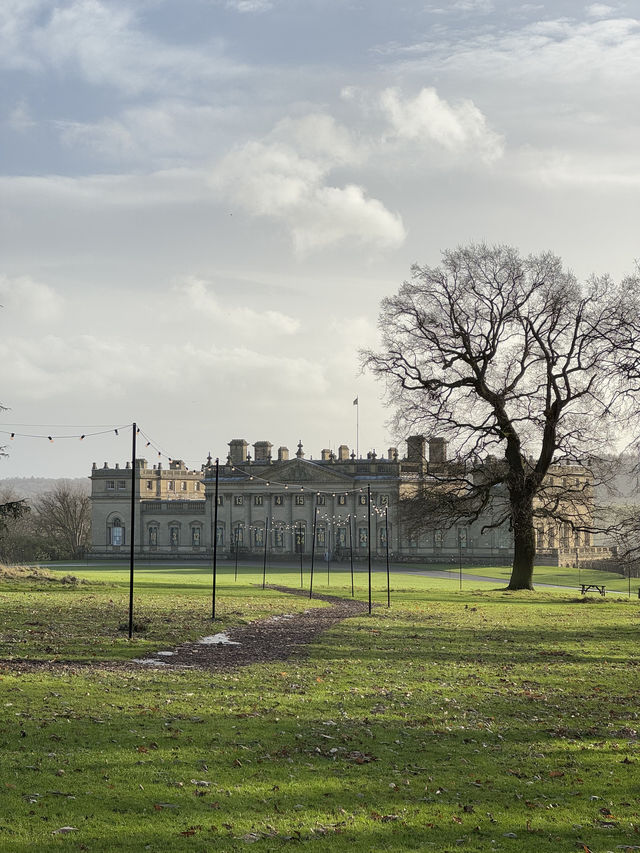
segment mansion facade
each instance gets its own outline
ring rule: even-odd
[[[453,562],[462,557],[466,562],[505,563],[512,559],[512,536],[506,525],[483,531],[487,517],[471,524],[415,533],[403,520],[402,499],[442,473],[448,465],[446,441],[416,435],[407,440],[406,454],[401,458],[396,447],[389,448],[386,456],[370,452],[365,459],[358,458],[343,444],[336,453],[322,449],[320,460],[306,459],[301,441],[292,459],[287,447],[280,447],[274,457],[270,441],[255,442],[252,456],[244,439],[231,440],[226,463],[219,463],[216,506],[216,466],[210,455],[199,470],[191,470],[180,460],[171,460],[167,468],[160,463],[149,467],[145,459],[137,459],[134,479],[128,462],[124,468],[92,465],[92,557],[100,558],[128,557],[130,551],[131,487],[135,485],[135,525],[134,548],[136,556],[143,559],[211,559],[215,529],[218,558],[259,557],[267,551],[272,558],[292,558],[311,555],[315,525],[315,552],[318,559],[367,559],[371,537],[371,553],[375,559],[385,559],[388,548],[392,560]],[[589,532],[565,530],[548,525],[538,530],[538,550],[541,561],[553,563],[580,557],[593,559],[594,550]]]

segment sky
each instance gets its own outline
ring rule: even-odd
[[[638,249],[640,178],[640,14],[637,0],[606,3],[461,0],[445,3],[411,0],[21,0],[2,0],[0,15],[0,399],[0,442],[9,454],[0,460],[0,476],[86,476],[93,462],[123,463],[131,454],[130,433],[110,429],[136,421],[152,443],[140,453],[152,461],[180,458],[198,468],[208,453],[225,459],[230,439],[266,440],[294,451],[301,439],[307,459],[342,444],[381,454],[404,439],[393,433],[381,386],[360,370],[359,350],[377,345],[380,300],[396,292],[414,263],[437,265],[441,251],[472,242],[507,243],[527,253],[553,250],[580,279],[608,272],[616,281],[633,271]]]

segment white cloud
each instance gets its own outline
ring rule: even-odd
[[[98,208],[123,207],[156,207],[160,205],[179,205],[188,202],[202,202],[211,198],[205,186],[203,172],[186,169],[168,169],[144,175],[131,174],[97,175],[70,177],[61,175],[25,177],[0,176],[0,192],[7,207],[10,203],[17,210],[25,210],[29,213],[46,203],[58,205],[60,210],[90,208],[94,213]]]
[[[79,72],[82,78],[91,84],[112,86],[130,95],[151,91],[165,93],[191,91],[195,81],[202,85],[239,73],[243,68],[225,57],[219,43],[210,42],[206,50],[178,47],[159,40],[142,28],[132,6],[99,0],[67,0],[53,6],[43,0],[3,0],[0,16],[0,65],[43,70],[49,68],[72,74]]]
[[[301,156],[291,147],[277,143],[251,142],[222,159],[213,176],[213,183],[238,205],[255,215],[270,217],[284,222],[291,234],[297,251],[304,252],[348,241],[374,245],[386,249],[396,248],[404,242],[405,232],[400,217],[388,211],[380,201],[368,198],[362,188],[352,185],[341,188],[325,185],[329,169],[327,165]]]
[[[226,7],[242,13],[259,13],[267,11],[273,8],[273,2],[270,0],[227,0]]]
[[[307,398],[326,391],[328,383],[323,366],[302,357],[291,357],[240,346],[221,347],[213,343],[174,342],[170,339],[160,348],[113,335],[108,338],[99,338],[93,335],[49,335],[30,340],[9,336],[0,340],[0,359],[12,365],[11,376],[2,389],[11,401],[63,399],[82,397],[86,408],[96,400],[120,400],[123,394],[136,394],[141,408],[147,408],[150,397],[161,392],[193,393],[203,388],[248,387],[253,395],[252,406],[273,395],[293,394]]]
[[[190,277],[176,288],[187,300],[188,306],[197,312],[197,316],[203,317],[220,325],[231,324],[234,328],[234,335],[243,334],[250,338],[262,331],[275,332],[279,334],[292,335],[299,331],[301,323],[297,319],[281,312],[268,309],[258,311],[243,305],[238,306],[218,299],[210,283],[194,277]]]
[[[268,136],[268,141],[291,143],[301,156],[317,159],[328,166],[349,165],[360,163],[366,155],[367,146],[355,139],[351,131],[346,127],[340,124],[331,116],[324,113],[313,113],[294,119],[288,117],[280,121]]]
[[[381,93],[380,105],[396,136],[400,139],[425,142],[434,142],[453,152],[470,152],[478,155],[487,162],[492,162],[502,157],[503,145],[501,137],[490,129],[482,112],[469,100],[464,100],[453,106],[439,96],[434,88],[423,88],[415,98],[404,98],[396,88],[388,88]]]
[[[559,149],[546,149],[524,148],[518,155],[515,160],[517,170],[529,181],[556,189],[567,186],[589,188],[616,189],[637,191],[640,186],[640,157],[618,157],[605,153],[594,154],[564,151]]]
[[[227,121],[238,111],[235,107],[227,108],[195,104],[174,99],[158,101],[144,106],[126,109],[115,117],[106,117],[96,122],[56,121],[55,125],[64,144],[72,148],[80,147],[90,151],[109,162],[141,164],[147,169],[162,168],[171,163],[180,164],[209,157],[211,153],[211,141]]]
[[[348,130],[340,126],[329,116],[312,114],[303,119],[282,121],[264,141],[252,141],[230,153],[218,164],[212,176],[212,184],[234,202],[254,215],[268,217],[284,222],[291,235],[297,252],[302,253],[350,241],[390,249],[399,247],[406,237],[400,215],[391,213],[378,199],[369,198],[362,187],[352,184],[341,187],[331,186],[329,175],[333,168],[356,162],[362,157],[363,149],[354,143]]]
[[[615,17],[587,21],[568,18],[536,20],[518,29],[493,30],[451,39],[443,35],[438,40],[408,44],[401,48],[391,45],[388,51],[402,57],[399,63],[404,72],[445,75],[477,83],[480,78],[490,78],[501,90],[507,80],[535,83],[538,91],[543,83],[551,85],[556,93],[560,85],[565,93],[568,85],[579,87],[581,94],[592,97],[596,86],[603,83],[608,86],[613,82],[635,91],[640,75],[640,19]]]
[[[37,16],[45,4],[47,0],[4,0],[0,5],[0,65],[10,69],[21,69],[36,70],[41,66],[38,59],[29,48],[30,31]]]
[[[609,5],[601,3],[593,3],[586,7],[586,13],[589,17],[596,18],[605,18],[615,14],[617,10],[613,7]]]
[[[34,324],[50,324],[60,318],[62,314],[62,298],[50,287],[25,276],[21,277],[8,277],[0,274],[0,303],[3,307],[3,313],[11,328],[21,325],[28,327]]]

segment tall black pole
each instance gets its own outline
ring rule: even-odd
[[[327,515],[326,541],[327,557],[327,586],[331,585],[330,584],[330,559],[331,539],[331,535],[332,523]]]
[[[219,483],[219,459],[216,458],[215,490],[214,499],[214,516],[212,536],[213,538],[213,560],[212,583],[212,620],[215,620],[216,600],[217,572],[217,554],[218,526],[217,522],[218,518],[218,505]]]
[[[298,540],[300,555],[300,577],[301,589],[303,586],[303,527],[301,522],[299,531],[300,529]]]
[[[315,551],[316,537],[317,515],[317,507],[315,507],[314,512],[313,528],[312,547],[311,561],[310,576],[310,587],[309,598],[311,598],[313,590],[314,566]]]
[[[262,588],[265,589],[266,587],[266,575],[267,553],[268,544],[269,526],[269,519],[267,515],[265,522],[265,537],[264,546],[263,569],[263,583]]]
[[[367,491],[368,526],[368,611],[370,615],[372,611],[372,574],[371,555],[371,491],[370,484],[368,484]]]
[[[463,586],[462,561],[462,539],[460,530],[458,531],[459,547],[459,587],[461,591]]]
[[[388,603],[388,607],[390,607],[390,577],[389,554],[389,544],[388,521],[388,505],[385,509],[385,532],[386,554],[386,562]]]
[[[128,637],[132,640],[133,632],[133,607],[134,571],[135,521],[136,489],[136,448],[137,424],[134,422],[132,426],[132,452],[131,475],[131,505],[130,528],[130,583],[129,606],[129,616]]]
[[[353,539],[352,526],[353,524],[351,515],[350,513],[348,517],[349,529],[350,555],[351,586],[352,594],[352,599],[354,596],[354,577],[353,554]]]
[[[238,567],[238,529],[237,527],[234,538],[235,546],[235,564],[234,581],[237,581]]]

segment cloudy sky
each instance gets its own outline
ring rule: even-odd
[[[293,449],[302,438],[307,456],[356,440],[354,397],[360,398],[360,451],[382,451],[402,438],[391,434],[377,384],[359,373],[358,348],[376,344],[379,300],[398,288],[413,262],[436,264],[441,250],[472,241],[508,242],[527,252],[553,249],[579,277],[605,272],[621,278],[639,257],[640,137],[640,21],[637,0],[592,4],[566,0],[526,3],[495,0],[144,0],[5,0],[0,4],[0,375],[1,429],[20,433],[70,435],[136,420],[166,454],[199,464],[209,451],[223,457],[230,438],[265,439]],[[0,461],[0,476],[83,476],[93,462],[125,460],[130,453],[127,436],[48,440],[0,436],[11,455]]]

